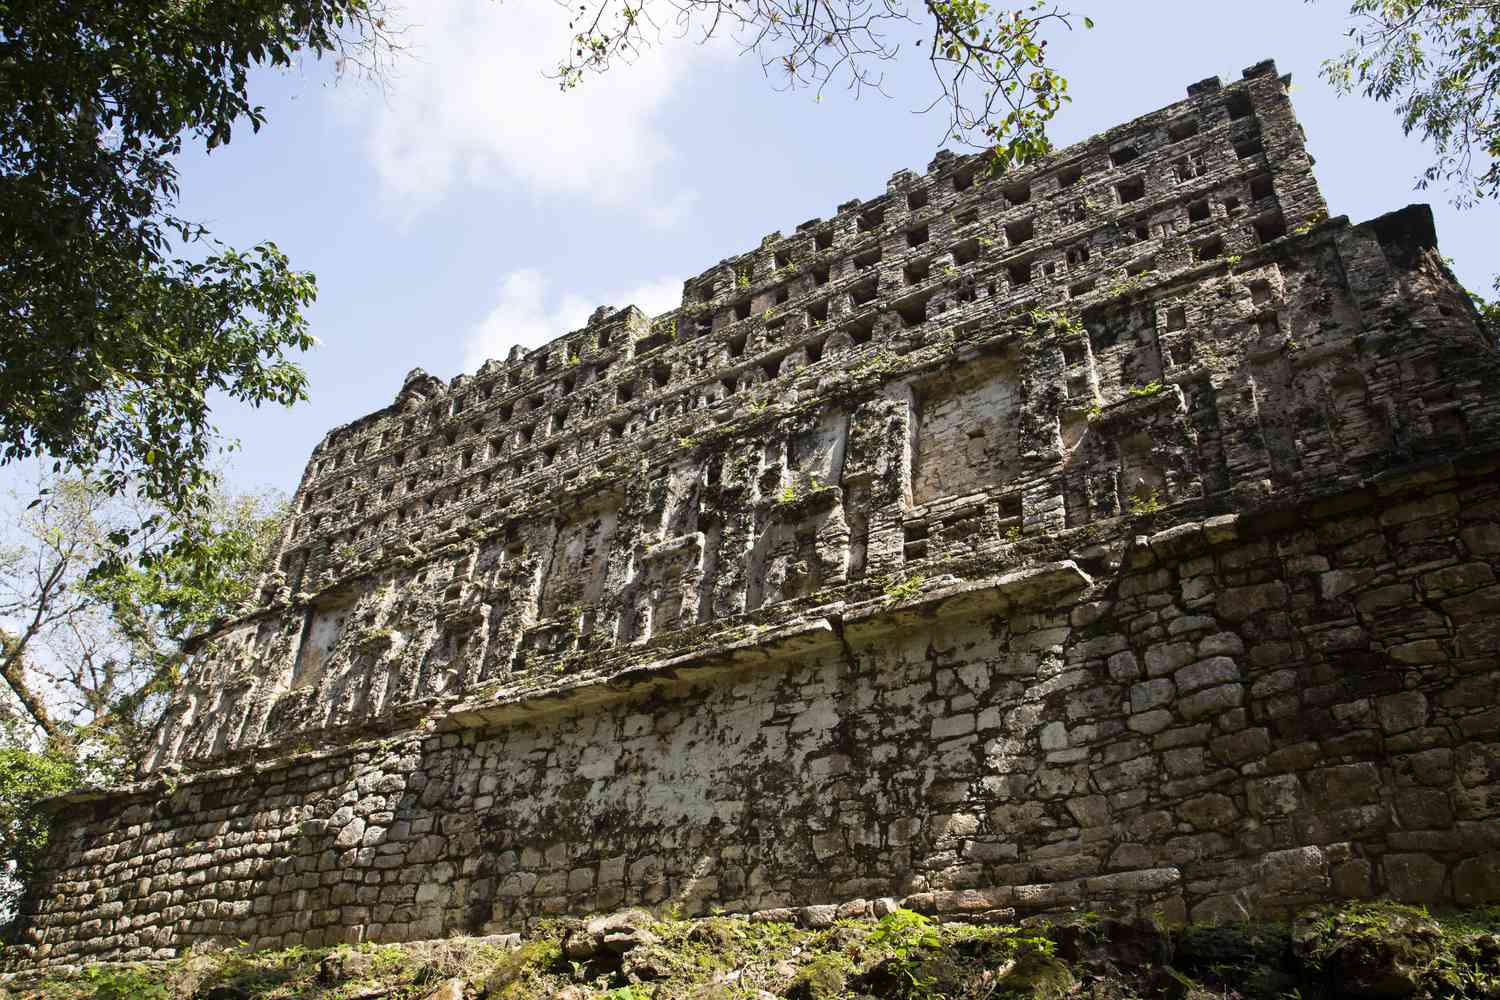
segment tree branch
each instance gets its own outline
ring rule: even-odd
[[[25,678],[25,662],[24,658],[25,640],[0,631],[0,647],[3,651],[3,658],[0,662],[0,672],[12,692],[36,725],[51,739],[60,735],[60,728],[52,718],[43,700],[32,691]]]
[[[963,0],[593,0],[555,0],[569,12],[570,46],[553,75],[564,89],[579,85],[585,76],[605,73],[619,62],[631,62],[669,31],[680,39],[690,33],[702,43],[722,34],[734,39],[744,53],[756,54],[766,75],[777,74],[786,89],[808,88],[820,95],[834,80],[845,80],[857,98],[866,86],[884,92],[875,64],[896,60],[902,48],[891,33],[930,22],[929,57],[941,92],[924,110],[948,106],[946,137],[995,150],[1000,167],[1047,152],[1045,126],[1066,99],[1065,82],[1046,66],[1044,29],[1072,26],[1071,15],[1046,0],[1023,10],[995,10]]]

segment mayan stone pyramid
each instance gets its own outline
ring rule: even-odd
[[[1279,913],[1311,900],[1382,895],[1423,902],[1500,903],[1500,356],[1437,250],[1431,212],[1415,205],[1360,225],[1328,216],[1282,77],[1265,62],[1234,83],[1198,82],[1182,101],[1000,177],[981,158],[939,154],[924,175],[898,171],[884,191],[706,269],[665,316],[603,306],[585,328],[447,382],[413,371],[388,405],[325,436],[306,467],[278,558],[251,608],[202,638],[137,785],[56,799],[48,870],[31,898],[12,966],[171,956],[207,941],[293,946],[523,931],[537,918],[648,905],[821,922],[891,907],[1005,918],[1077,908],[1210,921]]]

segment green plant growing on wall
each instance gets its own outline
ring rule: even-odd
[[[1152,397],[1162,392],[1165,387],[1163,383],[1159,380],[1155,380],[1142,386],[1128,388],[1129,394],[1135,398],[1147,398]]]
[[[1325,212],[1320,210],[1312,213],[1309,217],[1307,221],[1299,225],[1291,230],[1291,234],[1298,237],[1307,235],[1318,224],[1326,220],[1327,216]]]
[[[1142,517],[1155,514],[1164,509],[1159,490],[1154,490],[1145,498],[1138,496],[1132,498],[1129,505],[1130,512],[1133,517]]]
[[[883,578],[882,582],[884,598],[894,601],[899,601],[908,599],[919,593],[926,578],[918,575],[902,579],[892,576]]]
[[[856,374],[862,374],[873,372],[887,371],[894,368],[898,360],[896,356],[882,348],[878,348],[851,370]]]
[[[779,501],[784,504],[795,502],[798,497],[798,493],[794,484],[788,484],[782,488],[779,494]]]
[[[1028,315],[1037,330],[1050,325],[1055,331],[1074,336],[1082,336],[1087,332],[1081,320],[1075,319],[1060,311],[1033,308]]]
[[[1019,542],[1022,537],[1022,530],[1020,525],[1013,525],[1007,531],[1005,535],[1006,541],[1012,544]]]
[[[748,266],[742,266],[736,270],[736,287],[741,290],[749,288],[750,283],[750,270]]]
[[[1130,275],[1113,285],[1106,294],[1107,299],[1117,298],[1127,296],[1144,290],[1147,285],[1147,276],[1149,272],[1143,271],[1141,273]]]

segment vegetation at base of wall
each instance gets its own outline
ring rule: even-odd
[[[902,909],[875,921],[839,920],[820,930],[719,916],[693,920],[659,917],[622,953],[606,947],[582,956],[563,944],[584,927],[579,920],[549,921],[518,949],[482,939],[267,952],[217,951],[163,963],[95,967],[0,989],[2,1000],[197,1000],[207,997],[253,1000],[424,1000],[459,979],[465,1000],[830,1000],[996,1000],[1082,996],[1098,998],[1169,997],[1178,1000],[1337,1000],[1380,995],[1425,1000],[1500,996],[1500,908],[1437,916],[1418,907],[1382,902],[1362,902],[1306,910],[1292,922],[1170,928],[1151,920],[1124,922],[1089,914],[1005,925],[945,923]]]
[[[0,742],[11,745],[0,745],[0,844],[0,906],[0,919],[14,910],[26,886],[39,866],[48,833],[48,817],[37,805],[42,799],[67,791],[79,783],[81,767],[74,756],[51,749],[33,750],[19,744],[6,724],[0,720]]]

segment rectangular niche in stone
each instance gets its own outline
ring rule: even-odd
[[[1018,372],[1014,357],[1009,352],[978,358],[939,374],[918,386],[915,399],[917,432],[913,457],[912,493],[914,503],[921,504],[940,497],[976,492],[1006,484],[1017,476],[1021,403]]]
[[[596,604],[604,594],[610,545],[618,520],[618,502],[612,501],[588,510],[565,521],[559,530],[554,545],[552,559],[545,578],[540,605],[542,619],[551,619],[563,608],[580,608]]]
[[[293,689],[316,686],[322,678],[329,658],[343,633],[345,624],[353,608],[353,598],[344,601],[316,605],[308,611],[302,639],[297,655],[290,685]]]

